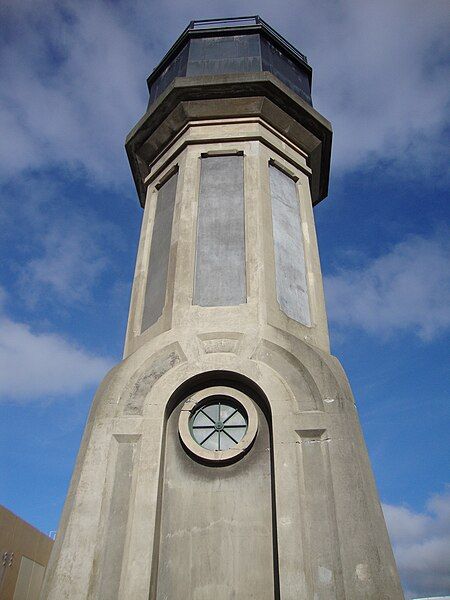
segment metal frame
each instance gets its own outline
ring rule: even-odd
[[[238,17],[234,18],[212,19],[197,20],[191,21],[184,31],[182,35],[189,30],[203,30],[201,31],[229,28],[239,28],[244,27],[259,26],[267,31],[278,41],[304,62],[307,63],[307,56],[300,52],[289,42],[258,15],[254,15],[252,16]]]

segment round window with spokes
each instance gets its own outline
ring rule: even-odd
[[[227,450],[237,445],[243,438],[247,430],[247,416],[241,405],[226,397],[216,397],[210,399],[208,402],[193,413],[190,419],[190,427],[192,435],[196,442],[203,448],[214,451]]]
[[[257,412],[252,400],[245,394],[235,389],[222,386],[217,386],[200,391],[191,396],[184,404],[181,411],[179,421],[179,434],[184,447],[191,454],[205,462],[221,463],[236,460],[245,454],[251,446],[256,436],[258,425]]]

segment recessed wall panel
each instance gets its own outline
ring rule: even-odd
[[[274,545],[274,511],[271,484],[272,480],[271,443],[268,421],[257,406],[259,428],[255,443],[246,456],[232,465],[213,467],[197,463],[187,454],[179,440],[178,423],[181,405],[170,415],[167,423],[161,511],[159,545],[156,549],[158,560],[157,580],[152,583],[157,592],[149,598],[177,600],[185,599],[206,600],[273,600],[279,597],[277,590],[276,549]]]
[[[310,566],[311,580],[315,598],[346,598],[342,573],[342,566],[339,559],[339,540],[334,501],[329,452],[332,443],[326,430],[296,430],[301,442],[296,445],[300,458],[299,462],[302,466],[305,494],[302,508],[305,516],[305,526],[307,533],[305,540],[308,546],[304,551]]]
[[[283,312],[289,317],[307,326],[311,325],[306,275],[306,267],[301,226],[299,201],[296,186],[294,180],[275,166],[269,165],[275,263],[276,284],[277,300]]]
[[[243,156],[234,155],[230,156],[214,156],[201,158],[201,169],[198,213],[194,303],[203,306],[218,306],[237,305],[246,302],[245,247],[243,168]]]
[[[177,182],[177,173],[174,173],[161,187],[158,192],[152,237],[146,286],[141,330],[144,331],[154,324],[162,314],[164,308],[166,295],[168,270],[170,254],[173,220]]]
[[[117,598],[119,590],[130,503],[132,479],[136,450],[139,439],[138,435],[116,435],[117,450],[114,479],[110,499],[110,504],[105,536],[102,566],[99,570],[100,577],[98,598]]]

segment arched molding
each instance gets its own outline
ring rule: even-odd
[[[252,357],[257,360],[265,363],[275,371],[279,371],[280,375],[290,384],[290,388],[293,392],[295,400],[294,410],[300,411],[309,410],[323,410],[323,404],[320,392],[313,376],[303,363],[291,352],[268,340],[262,340],[256,349]]]
[[[156,401],[164,406],[165,415],[169,415],[172,411],[186,396],[206,387],[214,385],[228,385],[233,386],[252,397],[270,420],[274,414],[289,414],[293,396],[292,392],[282,379],[279,374],[268,366],[251,359],[223,353],[202,355],[195,363],[187,362],[176,366],[157,381],[145,400],[143,415],[147,414]],[[161,401],[163,395],[165,400]]]
[[[123,391],[120,402],[124,415],[142,415],[145,399],[151,391],[156,382],[174,367],[186,361],[186,357],[178,342],[166,346],[160,351],[151,355],[135,372]]]
[[[297,365],[309,382],[311,382],[315,393],[317,393],[323,410],[340,410],[347,406],[354,406],[354,398],[348,380],[340,362],[336,357],[313,346],[286,331],[281,331],[271,327],[265,331],[263,339],[255,349],[252,356],[256,356],[258,348],[264,345],[269,345],[274,350]],[[331,399],[335,404],[330,404]]]
[[[270,453],[271,473],[272,532],[275,597],[279,597],[280,576],[279,572],[277,504],[276,484],[276,463],[281,461],[275,448],[273,431],[274,421],[286,421],[282,414],[273,415],[273,408],[279,405],[279,400],[287,406],[291,404],[288,391],[279,378],[266,367],[250,359],[224,353],[204,354],[195,364],[188,362],[176,366],[156,383],[147,397],[143,413],[144,419],[153,414],[158,423],[153,422],[155,435],[161,440],[159,462],[157,504],[155,514],[155,533],[152,555],[152,576],[150,586],[150,597],[156,596],[158,581],[160,547],[161,539],[162,492],[164,485],[168,421],[173,411],[188,398],[202,390],[213,390],[231,388],[248,396],[249,400],[258,405],[267,421],[270,443],[267,449]],[[154,410],[156,402],[162,397],[167,398],[164,407],[160,405],[156,415]],[[272,403],[269,398],[275,398],[276,402]],[[296,435],[293,429],[293,440]]]

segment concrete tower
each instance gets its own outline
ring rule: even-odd
[[[144,212],[123,361],[107,375],[94,399],[42,595],[45,599],[204,600],[319,600],[344,599],[397,600],[403,597],[351,390],[340,364],[330,353],[313,209],[327,194],[331,144],[331,124],[311,107],[311,70],[305,57],[258,17],[233,20],[192,22],[148,79],[149,107],[129,136],[125,145]]]

